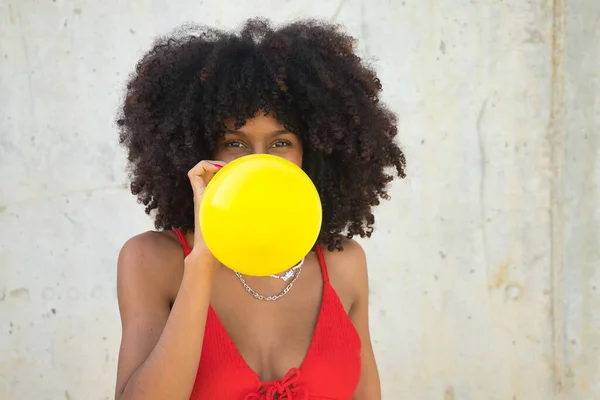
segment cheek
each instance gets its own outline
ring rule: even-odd
[[[283,157],[297,165],[298,167],[302,167],[303,153],[302,148],[300,147],[296,147],[290,151],[285,154],[282,155]]]
[[[218,161],[222,161],[226,163],[229,163],[237,158],[240,158],[237,156],[233,156],[229,154],[221,154],[217,153],[215,157],[215,160]]]
[[[247,154],[247,152],[237,150],[225,149],[222,148],[218,149],[214,156],[214,160],[221,161],[228,163]]]

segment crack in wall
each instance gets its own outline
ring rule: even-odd
[[[480,213],[481,235],[486,275],[487,285],[491,285],[491,277],[489,261],[488,241],[486,227],[486,209],[485,205],[486,175],[486,163],[487,161],[486,152],[483,140],[482,123],[487,107],[488,99],[486,98],[482,103],[477,117],[476,124],[477,140],[480,156],[480,167],[481,175],[479,185],[479,201]]]
[[[550,166],[551,170],[550,193],[550,232],[551,256],[550,260],[552,297],[551,304],[552,334],[552,363],[554,382],[554,389],[557,394],[562,394],[567,377],[564,359],[563,345],[564,341],[564,316],[563,305],[564,296],[562,284],[564,280],[564,270],[563,227],[564,223],[563,206],[563,188],[564,142],[565,138],[564,117],[564,87],[565,83],[564,72],[566,24],[566,0],[553,0],[553,7],[551,63],[552,70],[551,81],[551,93],[550,116],[548,132],[548,141],[550,149]]]
[[[334,12],[330,18],[330,22],[332,22],[336,21],[339,15],[346,4],[347,2],[347,0],[341,0],[336,8]]]

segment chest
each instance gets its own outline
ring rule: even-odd
[[[273,303],[261,302],[250,297],[239,297],[232,293],[225,297],[214,296],[208,314],[201,359],[193,392],[192,399],[220,398],[243,399],[276,399],[280,396],[292,398],[350,400],[360,377],[360,339],[340,299],[330,284],[323,284],[310,296],[311,290],[297,290],[303,297],[291,296]],[[270,396],[260,390],[269,390]]]
[[[227,271],[215,280],[211,301],[211,305],[216,317],[244,363],[264,381],[270,381],[283,376],[292,368],[300,368],[310,348],[318,321],[321,316],[324,284],[318,270],[305,268],[288,292],[276,301],[259,300],[250,294],[236,276]],[[248,279],[247,284],[261,294],[270,295],[281,292],[291,281],[285,282],[271,278],[261,278],[258,285]]]

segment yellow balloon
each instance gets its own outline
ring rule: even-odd
[[[303,170],[288,160],[273,155],[255,154],[239,158],[224,166],[212,179],[204,191],[199,211],[199,215],[201,231],[208,248],[221,263],[233,270],[247,275],[262,276],[283,272],[298,263],[314,246],[320,231],[322,220],[322,208],[319,195],[313,183]]]

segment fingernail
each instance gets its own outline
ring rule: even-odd
[[[220,168],[223,168],[223,165],[215,163],[212,164]]]

